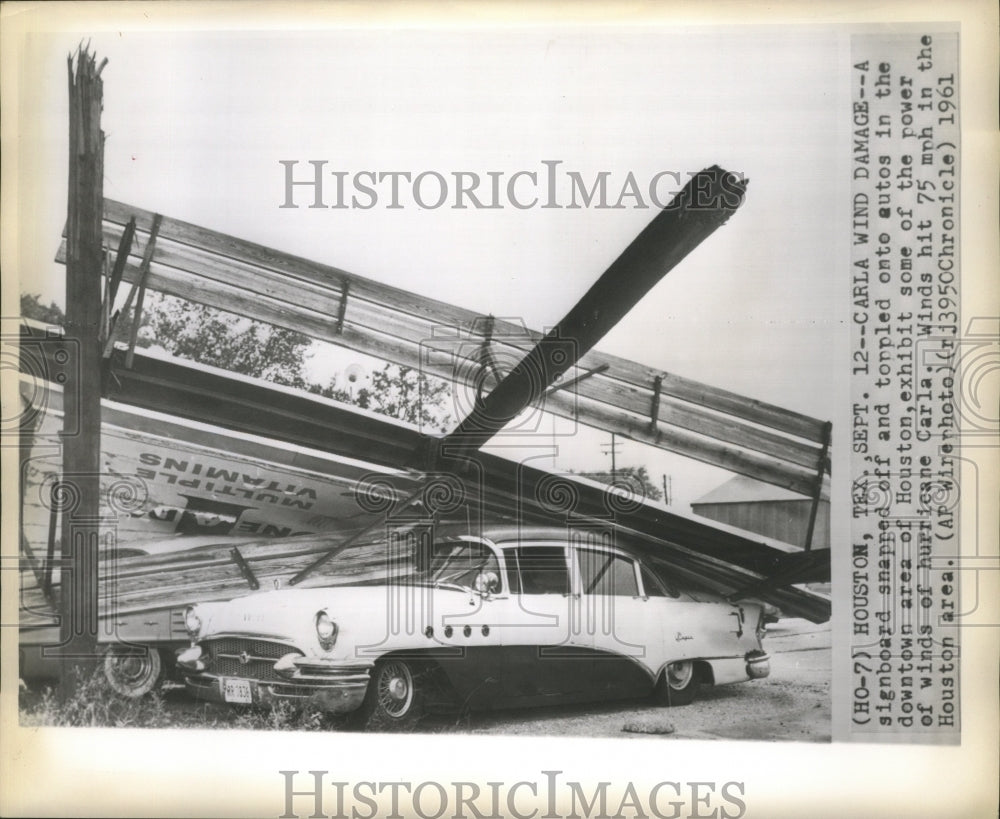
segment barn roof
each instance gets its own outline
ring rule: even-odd
[[[760,502],[792,501],[811,502],[811,499],[805,496],[777,486],[767,484],[741,475],[737,475],[691,503],[692,506],[715,504]]]

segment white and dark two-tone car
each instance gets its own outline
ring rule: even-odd
[[[688,704],[700,685],[719,685],[767,677],[770,665],[761,643],[764,627],[762,606],[752,602],[733,604],[710,592],[685,590],[604,535],[554,528],[488,527],[475,535],[440,526],[431,541],[403,556],[407,571],[380,582],[267,591],[232,600],[192,605],[185,614],[192,645],[178,652],[177,664],[191,693],[211,701],[263,705],[279,700],[313,704],[330,713],[356,713],[364,725],[392,730],[410,727],[427,711],[442,708],[516,707],[651,695],[664,704]]]

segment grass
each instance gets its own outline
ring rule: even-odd
[[[55,689],[47,686],[39,691],[23,687],[20,694],[20,721],[22,726],[33,727],[47,726],[76,727],[166,727],[169,723],[162,696],[157,693],[141,700],[129,700],[116,694],[106,682],[101,671],[87,673],[78,669],[74,672],[75,682],[73,695],[62,701]]]
[[[75,670],[71,694],[65,699],[61,699],[57,690],[51,687],[21,688],[19,700],[20,724],[25,727],[58,727],[177,728],[303,731],[320,731],[341,727],[340,721],[313,708],[300,708],[286,702],[277,702],[273,708],[233,707],[189,700],[182,689],[170,688],[156,691],[138,699],[123,698],[108,685],[101,669],[91,672]]]

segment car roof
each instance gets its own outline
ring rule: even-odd
[[[571,539],[575,542],[579,540],[579,533],[588,529],[576,529],[577,536],[572,538],[573,530],[565,526],[520,526],[512,524],[484,524],[479,530],[464,523],[444,524],[437,531],[438,540],[445,540],[463,537],[483,537],[501,546],[516,542],[525,545],[556,542],[565,543]]]

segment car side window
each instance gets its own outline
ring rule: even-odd
[[[585,594],[636,597],[639,593],[634,561],[621,555],[587,549],[577,549],[581,577],[582,589]]]
[[[504,549],[508,572],[509,585],[514,593],[531,594],[568,594],[570,589],[569,578],[564,548],[560,546],[521,546]]]
[[[431,564],[431,571],[434,582],[458,584],[485,593],[495,594],[501,592],[499,566],[496,555],[489,548],[477,543],[449,543],[440,545],[436,548]]]
[[[667,597],[676,598],[680,596],[678,592],[665,584],[645,566],[641,566],[641,573],[644,590],[646,597]]]

